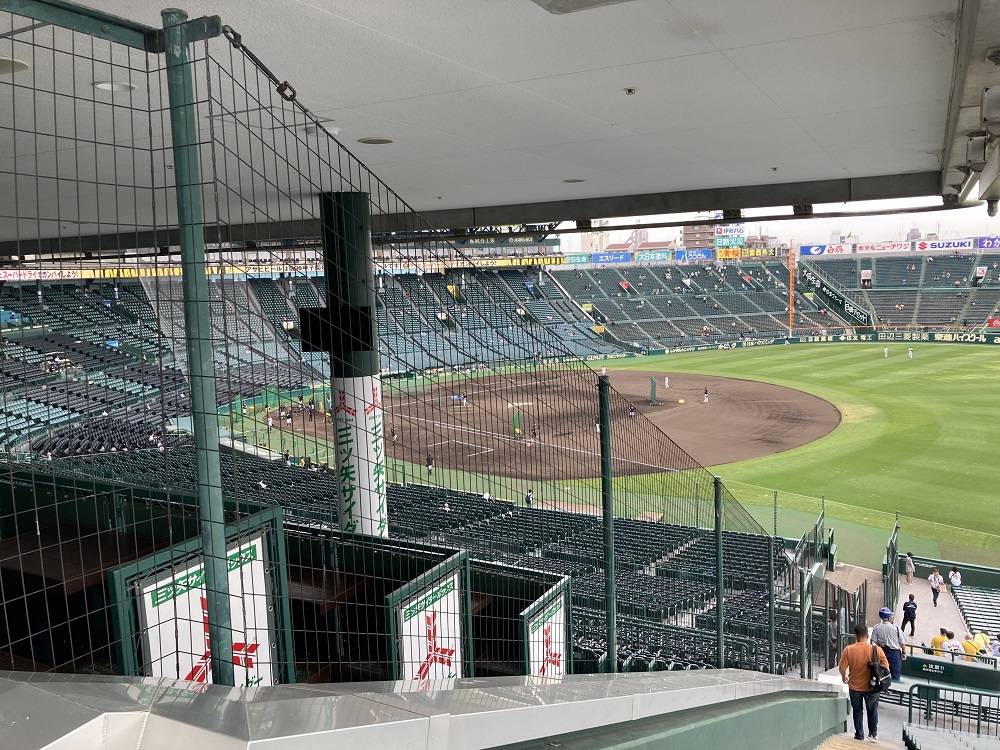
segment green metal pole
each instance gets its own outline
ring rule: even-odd
[[[775,634],[775,618],[776,594],[775,571],[774,563],[775,559],[774,537],[769,537],[768,551],[769,559],[768,567],[769,579],[768,624],[769,640],[769,661],[770,673],[774,674],[776,670]]]
[[[799,569],[799,576],[800,639],[800,677],[805,678],[806,674],[808,654],[806,615],[806,600],[805,587],[807,572],[803,569]]]
[[[717,602],[717,633],[718,667],[721,669],[725,668],[724,604],[725,592],[723,542],[723,486],[721,477],[715,476],[714,481],[715,538],[715,555],[717,571],[716,578],[717,590],[716,594]]]
[[[777,538],[778,532],[778,492],[776,489],[773,494],[773,536]]]
[[[611,435],[610,383],[608,375],[601,375],[598,382],[599,390],[600,445],[601,463],[601,480],[604,538],[605,578],[607,657],[608,671],[612,673],[617,672],[617,626],[614,535],[614,524],[612,474]]]
[[[695,529],[700,528],[699,512],[700,510],[700,487],[699,483],[696,483],[695,502]]]
[[[233,654],[225,524],[219,451],[219,435],[210,313],[201,196],[200,156],[196,101],[186,31],[187,14],[178,9],[165,9],[161,14],[164,28],[168,99],[170,111],[181,257],[186,339],[197,466],[200,531],[204,564],[207,612],[213,683],[234,686]]]

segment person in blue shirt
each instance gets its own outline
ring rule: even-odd
[[[914,595],[910,594],[907,602],[902,605],[903,615],[901,629],[905,629],[908,622],[910,627],[910,637],[914,636],[915,623],[917,608]]]

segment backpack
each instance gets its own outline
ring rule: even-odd
[[[869,693],[887,693],[891,688],[891,674],[889,669],[881,664],[878,659],[877,646],[872,643],[872,660],[867,664],[871,670],[872,676],[869,685]]]

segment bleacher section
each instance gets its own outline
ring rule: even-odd
[[[882,326],[886,328],[913,327],[947,328],[960,326],[966,328],[980,325],[995,312],[1000,301],[1000,255],[993,253],[956,252],[942,255],[929,254],[838,256],[821,256],[809,258],[807,262],[845,289],[860,295],[870,302]],[[986,266],[987,274],[981,287],[971,286],[976,266]],[[871,271],[871,286],[862,284],[863,271]]]
[[[977,633],[981,630],[985,630],[990,636],[1000,633],[1000,590],[963,585],[953,590],[953,596],[966,623],[970,632]]]
[[[467,549],[473,558],[573,576],[575,650],[582,658],[578,671],[596,671],[606,651],[603,642],[604,579],[599,516],[557,510],[519,507],[491,496],[414,484],[388,484],[388,500],[391,537]],[[704,668],[716,666],[715,634],[694,620],[698,616],[711,618],[716,590],[711,580],[712,556],[703,553],[704,532],[693,528],[632,519],[615,519],[615,548],[623,567],[616,570],[621,668],[628,671]],[[76,480],[122,484],[155,494],[169,486],[173,497],[196,496],[198,486],[191,438],[158,434],[154,422],[125,426],[108,419],[97,419],[35,441],[34,479],[48,473]],[[221,471],[235,481],[224,484],[224,500],[249,510],[270,505],[282,505],[288,523],[328,524],[335,528],[338,521],[337,480],[324,466],[309,469],[224,448],[220,453]],[[766,597],[757,592],[767,576],[767,537],[726,533],[728,597],[740,607],[731,627],[743,628],[728,640],[726,659],[727,665],[766,670],[768,649],[753,626],[766,610]],[[782,668],[792,665],[796,653],[782,643],[777,651]]]
[[[788,330],[788,302],[786,284],[780,279],[788,279],[788,270],[781,264],[744,263],[740,265],[706,266],[670,265],[624,269],[611,268],[550,270],[550,276],[581,304],[591,306],[596,320],[618,339],[636,346],[655,348],[727,341],[739,338],[771,338],[786,335]],[[843,328],[843,323],[800,294],[796,298],[795,327],[835,333]]]

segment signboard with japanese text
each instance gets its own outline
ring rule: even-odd
[[[138,582],[141,601],[139,612],[143,641],[144,673],[149,676],[165,677],[211,684],[211,644],[209,640],[203,557],[197,555],[181,570],[173,569]],[[271,645],[276,642],[274,625],[269,615],[272,600],[266,571],[267,563],[262,537],[260,533],[229,547],[227,551],[233,647],[232,659],[237,686],[272,685],[277,682]]]
[[[343,531],[381,537],[388,537],[387,493],[381,383],[378,376],[347,377],[332,378],[332,414],[335,431],[337,480],[340,506],[340,526]]]
[[[742,235],[734,235],[716,236],[714,239],[714,244],[716,248],[738,247],[744,247],[746,240],[746,236]]]
[[[713,260],[713,251],[706,249],[680,249],[674,252],[677,262],[701,260]]]
[[[421,681],[463,677],[463,602],[462,569],[455,569],[447,576],[436,580],[396,605],[395,614],[399,648],[399,679]]]
[[[632,258],[632,253],[628,252],[615,252],[613,253],[596,253],[592,255],[591,263],[596,264],[630,263]]]

